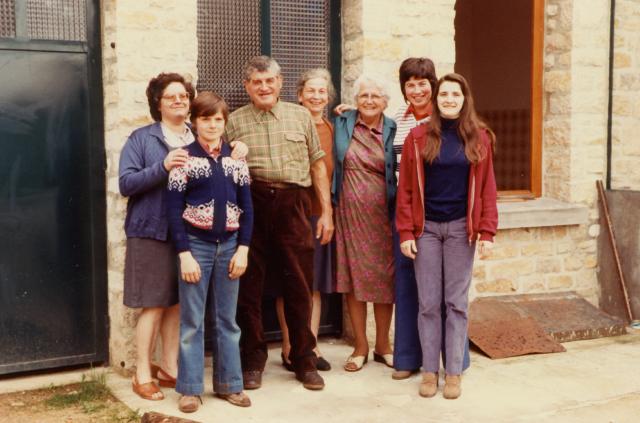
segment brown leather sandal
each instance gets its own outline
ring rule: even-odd
[[[177,380],[171,376],[158,365],[152,363],[150,367],[151,373],[152,378],[157,379],[160,386],[170,388],[175,388]]]
[[[161,368],[159,368],[157,372],[157,378],[160,386],[163,387],[171,388],[175,388],[177,380]]]
[[[132,380],[132,391],[142,398],[148,400],[155,401],[164,400],[164,395],[154,381],[148,382],[142,384],[138,383],[137,377],[134,373]],[[160,393],[160,396],[153,396]]]

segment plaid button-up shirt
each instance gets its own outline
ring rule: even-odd
[[[325,155],[321,148],[315,125],[308,110],[301,106],[287,102],[279,101],[272,109],[266,112],[255,107],[252,103],[242,107],[230,114],[226,129],[228,141],[243,141],[249,148],[247,162],[253,179],[265,182],[294,184],[306,187],[311,186],[310,165]]]

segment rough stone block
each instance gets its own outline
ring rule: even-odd
[[[506,259],[509,258],[514,258],[519,256],[519,248],[515,245],[511,243],[495,243],[494,247],[493,247],[488,256],[485,260],[493,261]]]
[[[562,262],[561,258],[555,257],[550,258],[540,258],[536,260],[536,273],[558,273],[562,271]]]
[[[364,41],[362,37],[357,37],[350,40],[344,42],[343,56],[343,60],[350,62],[362,58],[364,53]]]
[[[499,230],[495,238],[495,244],[507,243],[513,241],[528,241],[533,239],[533,229],[527,228],[520,228],[516,229],[511,229]]]
[[[555,116],[566,115],[570,114],[572,109],[571,102],[571,98],[565,94],[554,95],[549,96],[549,112]],[[568,139],[566,138],[560,138],[563,139]]]
[[[516,291],[516,285],[514,281],[509,279],[496,279],[490,281],[482,282],[475,284],[475,288],[477,292],[481,294],[486,293],[498,293],[503,294],[508,293],[512,293]]]
[[[472,279],[476,280],[477,279],[484,280],[486,276],[486,269],[484,264],[477,261],[476,261],[473,266]]]
[[[546,243],[538,242],[528,244],[521,246],[521,252],[522,256],[545,256],[552,255],[554,251],[553,245]],[[543,231],[546,233],[550,232],[553,233],[552,231]]]
[[[524,293],[541,293],[546,291],[546,289],[543,276],[539,275],[529,275],[518,278],[519,286],[519,292]]]
[[[556,243],[556,252],[559,254],[567,253],[572,251],[575,250],[575,243],[571,241],[561,241]]]
[[[558,289],[568,289],[573,288],[574,280],[572,275],[564,274],[554,274],[550,275],[546,275],[545,277],[547,284],[547,288],[551,290]]]
[[[518,276],[532,274],[535,270],[535,264],[534,260],[520,258],[506,261],[487,264],[488,272],[488,278],[495,279],[516,279]]]
[[[566,34],[561,32],[555,32],[549,35],[545,38],[546,48],[546,52],[551,53],[561,51],[566,51],[571,48],[571,41],[570,36]]]

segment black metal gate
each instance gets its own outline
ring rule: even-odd
[[[106,262],[105,192],[99,8],[99,0],[0,0],[0,374],[104,361],[108,353]]]

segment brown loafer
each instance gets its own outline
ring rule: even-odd
[[[257,389],[261,388],[262,376],[262,371],[258,370],[252,370],[248,371],[243,371],[243,381],[244,389],[250,390]]]
[[[431,372],[422,372],[422,381],[419,388],[419,395],[423,397],[429,398],[433,397],[437,393],[438,381],[438,374]]]
[[[223,399],[236,406],[243,407],[247,407],[251,406],[251,401],[249,397],[243,392],[236,393],[229,394],[215,393],[219,398]]]
[[[178,405],[179,410],[184,413],[192,413],[198,410],[199,406],[202,402],[200,396],[186,395],[182,395],[179,400]]]
[[[461,375],[445,375],[445,385],[443,389],[443,397],[446,399],[457,399],[461,394]]]
[[[317,370],[304,372],[296,373],[296,379],[302,382],[303,387],[310,390],[322,390],[325,385],[323,378],[319,374]]]

